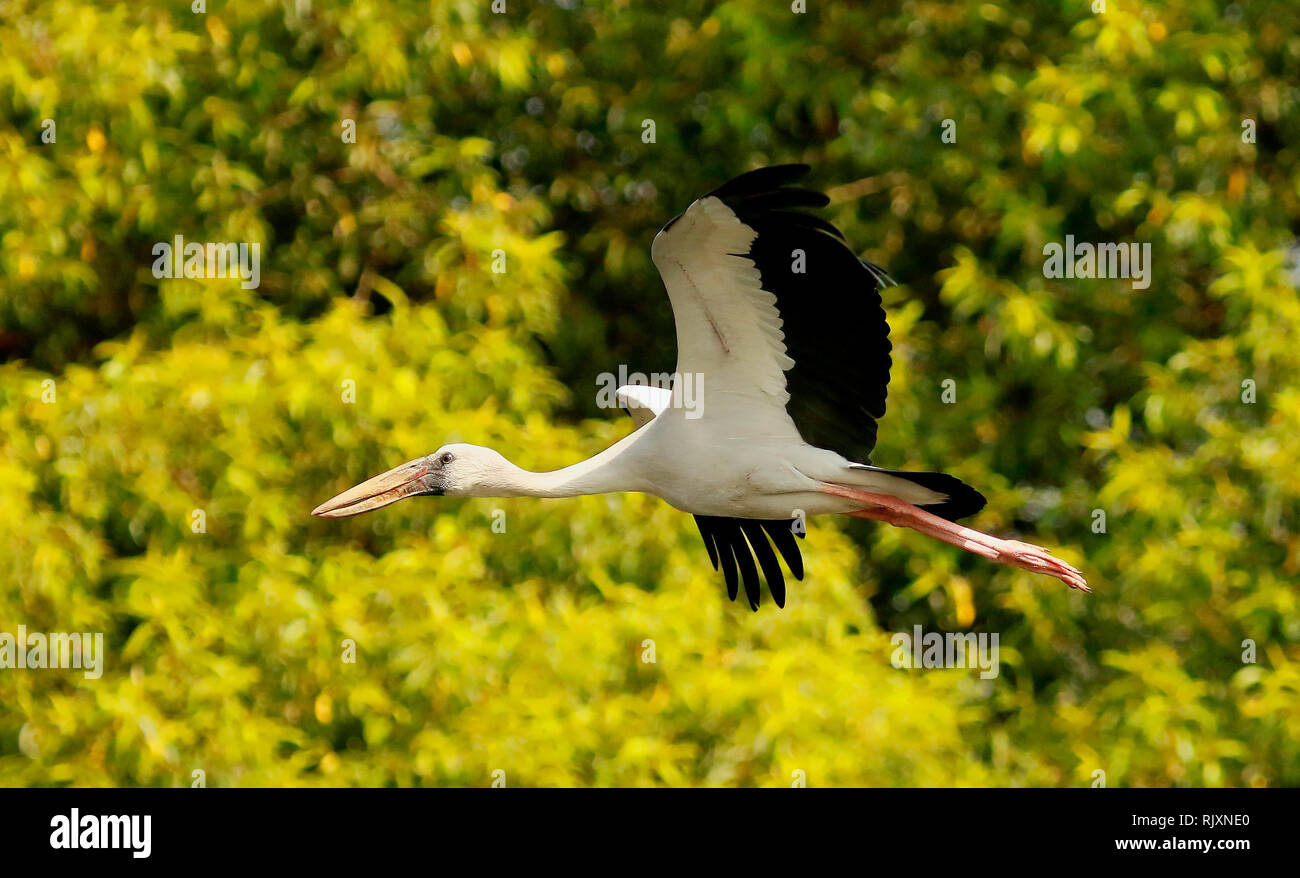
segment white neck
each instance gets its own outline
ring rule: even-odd
[[[608,493],[645,491],[645,479],[628,452],[638,437],[638,430],[591,458],[561,469],[541,473],[529,471],[507,462],[508,469],[491,480],[493,484],[484,486],[474,494],[496,497],[513,497],[518,496],[552,498],[572,497]]]

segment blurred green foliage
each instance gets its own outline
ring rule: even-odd
[[[105,631],[108,657],[101,680],[73,671],[0,671],[0,784],[187,785],[198,768],[212,785],[487,785],[501,768],[509,785],[789,785],[800,770],[811,785],[1089,785],[1101,769],[1110,785],[1294,785],[1300,783],[1300,535],[1300,305],[1286,254],[1300,223],[1300,13],[1292,2],[1087,3],[809,2],[806,15],[781,2],[522,3],[494,16],[489,0],[209,0],[202,15],[185,2],[0,1],[0,631]],[[783,611],[728,603],[688,517],[639,494],[563,501],[412,500],[356,520],[316,521],[310,508],[360,479],[453,440],[492,445],[527,468],[555,468],[601,449],[631,426],[594,405],[597,372],[672,368],[672,318],[648,255],[652,232],[695,197],[750,166],[804,160],[834,200],[826,216],[904,284],[887,294],[896,362],[877,463],[951,470],[990,496],[976,526],[1058,547],[1094,584],[1092,597],[891,528],[813,520],[806,576]],[[1002,676],[891,668],[889,633],[914,626],[1000,633]],[[153,278],[151,246],[174,237],[262,244],[262,283]],[[1154,281],[1044,279],[1042,246],[1075,239],[1153,243]],[[939,400],[945,378],[957,381],[957,405]],[[507,274],[488,270],[496,249],[507,253]]]

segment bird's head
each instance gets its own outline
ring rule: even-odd
[[[461,443],[453,443],[367,480],[330,499],[312,511],[312,515],[334,518],[351,516],[381,508],[408,497],[426,495],[464,497],[487,496],[510,496],[509,487],[518,469],[497,452],[489,448]]]

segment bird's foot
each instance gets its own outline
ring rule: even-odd
[[[1081,572],[1068,563],[1054,556],[1045,548],[1015,540],[1005,540],[993,537],[989,539],[996,544],[989,546],[999,553],[996,560],[1034,572],[1052,576],[1060,580],[1073,589],[1078,589],[1086,593],[1092,592]]]

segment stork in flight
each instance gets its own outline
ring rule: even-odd
[[[674,383],[694,377],[698,390],[692,411],[675,404],[670,390],[645,386],[621,386],[616,396],[638,425],[632,433],[588,460],[545,474],[523,470],[490,448],[455,442],[368,480],[317,506],[313,515],[335,518],[365,513],[414,495],[557,498],[617,492],[649,493],[694,516],[714,569],[720,568],[733,601],[741,582],[753,610],[760,604],[759,567],[777,606],[785,606],[785,584],[776,551],[797,580],[804,569],[795,536],[807,515],[844,514],[906,527],[998,562],[1053,576],[1071,587],[1089,591],[1081,572],[1040,547],[987,534],[954,523],[984,508],[985,497],[955,477],[943,473],[893,471],[870,465],[879,419],[884,415],[892,347],[879,291],[892,282],[881,269],[856,257],[834,225],[801,210],[829,204],[823,194],[789,185],[810,171],[807,165],[781,165],[746,172],[694,202],[657,234],[650,253],[666,287],[674,316],[678,351]]]

